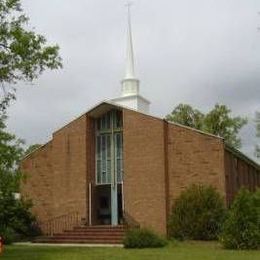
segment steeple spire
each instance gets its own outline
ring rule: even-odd
[[[122,81],[122,96],[137,95],[139,94],[139,80],[135,78],[134,63],[134,57],[133,40],[132,36],[131,19],[131,14],[130,9],[132,4],[131,2],[127,2],[126,7],[127,5],[127,40],[126,61],[126,69],[124,78]]]
[[[134,57],[133,42],[132,38],[131,21],[131,11],[130,9],[132,4],[131,2],[127,2],[126,7],[127,5],[127,16],[128,20],[127,37],[127,55],[125,77],[125,79],[131,79],[135,78],[134,65]]]
[[[139,80],[135,77],[134,62],[134,54],[133,41],[131,23],[131,17],[130,8],[132,4],[128,1],[126,5],[127,7],[127,38],[126,61],[126,66],[124,78],[121,82],[121,96],[117,98],[111,99],[112,102],[124,107],[136,110],[137,111],[149,114],[149,108],[150,102],[139,94]]]

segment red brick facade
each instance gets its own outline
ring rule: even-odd
[[[124,115],[124,191],[125,211],[139,223],[143,226],[150,227],[161,233],[166,233],[166,216],[165,193],[165,179],[164,156],[164,140],[163,121],[136,112],[125,110]]]
[[[87,160],[86,139],[86,116],[83,116],[53,134],[53,139],[47,144],[26,158],[22,163],[22,169],[26,175],[26,181],[22,186],[22,192],[23,196],[32,199],[34,205],[33,210],[39,220],[44,222],[46,220],[77,211],[84,218],[87,210],[86,191],[86,170],[88,166]]]
[[[172,124],[169,124],[168,131],[168,140],[169,174],[169,186],[170,208],[179,194],[192,184],[201,184],[214,186],[224,197],[225,195],[224,162],[224,144],[223,139],[208,135],[180,126]]]
[[[167,220],[172,205],[181,192],[194,183],[212,185],[227,199],[238,190],[238,185],[231,181],[236,173],[231,166],[230,151],[228,152],[224,145],[223,139],[153,117],[118,107],[114,107],[123,110],[123,145],[124,167],[123,202],[125,213],[142,226],[151,228],[162,234],[166,234]],[[33,211],[41,222],[77,211],[88,224],[90,203],[89,192],[89,182],[92,186],[91,213],[92,224],[95,224],[96,201],[95,196],[96,189],[95,182],[95,137],[93,112],[83,115],[66,126],[55,132],[51,141],[24,159],[21,166],[27,177],[26,181],[22,186],[22,195],[33,200]],[[252,189],[259,184],[260,171],[258,165],[251,166],[250,171],[246,161],[240,158],[239,169],[245,169],[254,177],[239,177],[239,188],[244,180]],[[245,170],[240,170],[238,175],[245,176]],[[99,106],[95,108],[101,113]]]
[[[32,199],[33,205],[33,213],[42,221],[44,221],[54,217],[53,206],[53,197],[54,189],[53,191],[52,170],[52,146],[51,141],[39,149],[32,154],[23,161],[21,166],[23,173],[27,176],[22,184],[22,195],[27,198]]]

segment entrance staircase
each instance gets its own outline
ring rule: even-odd
[[[67,244],[76,243],[99,244],[122,244],[123,240],[126,230],[126,226],[122,225],[114,226],[109,225],[105,225],[89,226],[80,225],[73,228],[73,230],[66,230],[60,233],[55,233],[51,236],[40,237],[35,239],[33,242],[38,243],[69,243]]]

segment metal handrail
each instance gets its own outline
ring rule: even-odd
[[[66,214],[55,217],[44,222],[39,222],[39,226],[43,234],[50,236],[52,236],[56,233],[61,233],[65,230],[70,230],[74,228],[76,226],[80,224],[81,219],[78,212],[73,212]]]

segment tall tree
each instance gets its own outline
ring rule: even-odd
[[[193,108],[189,105],[185,104],[179,104],[172,112],[172,113],[166,116],[166,120],[172,121],[178,123],[214,134],[224,138],[226,143],[233,147],[237,148],[241,147],[241,140],[238,135],[240,130],[247,122],[246,118],[238,117],[231,117],[231,110],[227,106],[223,105],[216,104],[214,108],[206,114],[204,114],[198,110]]]
[[[5,121],[6,117],[6,109],[11,100],[15,98],[15,84],[20,81],[34,81],[45,69],[57,69],[62,66],[59,54],[59,47],[56,45],[48,45],[45,37],[29,29],[28,23],[29,19],[24,13],[21,7],[21,0],[0,0],[0,232],[6,240],[11,231],[17,233],[24,234],[29,232],[31,221],[34,219],[29,211],[30,204],[22,200],[15,200],[14,193],[19,191],[19,187],[21,176],[18,165],[24,153],[21,145],[21,141],[11,134],[6,131]]]
[[[58,45],[47,45],[47,42],[44,36],[37,34],[32,30],[28,29],[28,24],[29,18],[25,15],[21,6],[21,0],[0,0],[0,84],[2,88],[2,93],[0,103],[0,109],[2,110],[6,108],[11,99],[15,98],[15,90],[14,85],[19,81],[31,81],[38,77],[45,69],[56,69],[62,66],[60,57],[58,53],[59,49]]]
[[[255,118],[256,126],[256,137],[258,137],[259,142],[260,140],[260,112],[256,112]],[[256,144],[255,150],[255,154],[257,158],[260,158],[260,142]]]
[[[21,175],[19,171],[18,165],[24,153],[22,146],[22,141],[16,138],[16,136],[7,132],[5,123],[6,117],[4,116],[0,116],[0,196],[4,196],[7,194],[11,194],[19,190],[19,183]]]
[[[176,106],[172,112],[166,116],[166,120],[174,122],[187,126],[198,129],[202,129],[203,125],[204,115],[198,110],[191,107],[190,105],[186,104],[178,104],[180,105]]]
[[[231,114],[231,109],[224,105],[216,104],[214,108],[207,114],[206,115],[204,121],[204,131],[217,135],[224,138],[226,143],[233,147],[238,148],[242,147],[241,146],[241,139],[238,135],[241,128],[247,123],[247,119],[237,116],[239,117],[232,117]]]
[[[0,116],[0,233],[3,238],[5,243],[12,242],[12,241],[17,233],[20,236],[26,236],[34,234],[34,230],[32,224],[35,219],[30,211],[31,206],[30,202],[23,199],[16,199],[14,195],[19,191],[20,181],[22,177],[18,166],[21,159],[24,153],[22,146],[22,141],[18,139],[13,135],[6,131],[5,120],[6,120],[6,116]]]

